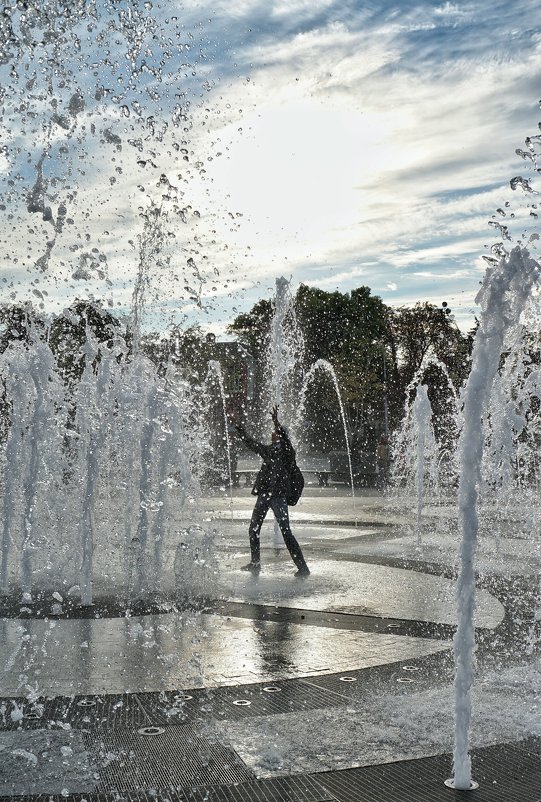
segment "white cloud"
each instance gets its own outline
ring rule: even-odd
[[[492,12],[489,6],[445,2],[435,7],[421,2],[409,10],[347,5],[339,16],[331,0],[264,3],[239,0],[232,3],[187,3],[187,19],[201,21],[208,12],[213,22],[201,25],[197,45],[215,53],[216,67],[208,60],[204,67],[217,89],[193,99],[188,130],[170,128],[162,144],[151,137],[143,148],[155,150],[155,168],[136,165],[136,153],[124,140],[142,133],[134,115],[123,121],[116,106],[105,104],[100,117],[85,116],[85,124],[97,123],[98,134],[77,144],[75,131],[72,165],[79,192],[68,208],[75,224],[65,227],[54,248],[49,275],[40,277],[40,284],[63,299],[82,288],[70,279],[70,266],[83,249],[93,245],[106,255],[112,288],[86,283],[87,291],[113,293],[117,304],[127,305],[139,254],[129,243],[143,230],[139,207],[161,194],[160,173],[183,192],[179,205],[189,209],[186,223],[170,220],[175,236],[163,245],[163,266],[152,267],[150,303],[160,307],[160,293],[186,311],[191,302],[186,288],[197,275],[186,264],[191,257],[202,280],[198,291],[215,319],[232,311],[231,293],[238,295],[238,308],[266,292],[274,277],[284,271],[323,287],[350,287],[360,281],[380,293],[420,294],[429,282],[444,281],[471,293],[484,269],[483,248],[498,237],[486,223],[509,196],[508,180],[529,166],[513,154],[537,123],[531,93],[539,71],[540,40],[526,33],[536,19],[525,17],[527,6],[519,2],[514,8],[517,48],[504,42],[496,28],[489,42],[484,33]],[[31,267],[53,230],[14,205],[12,220],[2,233],[6,275],[16,264]],[[122,153],[111,163],[111,149],[99,144],[101,131],[109,124],[122,131]],[[510,195],[515,216],[513,235],[519,237],[524,217],[518,193]],[[163,83],[172,97],[186,87],[177,74]],[[32,270],[17,288],[20,295],[34,290]],[[187,140],[188,163],[174,149],[175,140]],[[431,37],[432,26],[438,26],[438,40]]]

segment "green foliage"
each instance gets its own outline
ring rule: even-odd
[[[473,339],[463,335],[456,325],[446,305],[438,307],[427,302],[419,302],[413,308],[401,307],[394,312],[392,318],[392,327],[398,347],[401,379],[405,387],[419,369],[425,356],[431,352],[446,365],[455,386],[459,389],[469,372],[469,362]]]
[[[469,373],[474,331],[465,336],[459,330],[446,306],[437,307],[427,302],[392,310],[365,285],[348,293],[330,292],[301,284],[295,298],[295,314],[304,338],[304,373],[319,359],[327,360],[333,367],[338,379],[350,436],[361,450],[374,451],[377,438],[384,427],[386,414],[391,429],[398,424],[403,413],[406,388],[430,351],[446,366],[455,388],[459,389]],[[345,445],[335,392],[329,377],[320,371],[313,379],[308,396],[304,439],[316,450],[343,449]],[[272,300],[261,300],[248,313],[238,316],[228,328],[253,355],[258,363],[260,387],[267,367],[265,361],[274,311]],[[437,417],[449,420],[451,398],[448,383],[438,368],[427,368],[422,380],[429,385],[429,396]]]
[[[72,386],[81,378],[85,365],[85,358],[83,347],[87,341],[89,330],[99,342],[105,342],[110,348],[115,334],[121,334],[121,325],[118,319],[104,309],[99,304],[86,301],[77,300],[52,322],[49,331],[49,344],[55,356],[60,373],[68,385]]]
[[[31,303],[27,304],[4,304],[0,305],[0,352],[3,353],[10,344],[15,341],[19,341],[30,343],[34,337],[44,338],[46,334],[46,327],[45,322],[41,316],[37,314]]]
[[[305,339],[305,371],[320,358],[330,362],[337,376],[343,401],[350,435],[362,429],[357,441],[371,449],[377,435],[377,426],[383,419],[384,375],[384,362],[391,363],[391,353],[388,346],[388,310],[379,297],[371,295],[369,287],[360,287],[348,293],[328,292],[301,284],[296,296],[296,315]],[[323,374],[311,389],[308,415],[312,423],[312,437],[318,449],[327,450],[332,446],[346,448],[334,390]]]
[[[206,338],[198,324],[191,326],[184,330],[178,325],[170,328],[165,337],[154,332],[144,335],[141,339],[141,346],[144,352],[156,365],[162,372],[169,363],[173,365],[185,379],[192,381],[199,381],[206,373],[206,361],[205,356]]]
[[[240,343],[257,359],[262,358],[268,348],[271,324],[274,313],[274,302],[264,299],[257,302],[249,313],[237,316],[227,329],[228,333],[235,335]]]

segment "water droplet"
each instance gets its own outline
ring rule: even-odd
[[[510,186],[513,191],[519,186],[526,192],[533,192],[528,179],[525,179],[521,176],[516,176],[510,180]]]

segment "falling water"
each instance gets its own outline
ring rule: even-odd
[[[281,405],[286,399],[287,391],[292,389],[290,385],[295,373],[302,364],[304,357],[304,340],[296,319],[294,304],[294,300],[291,294],[289,281],[283,277],[278,277],[276,281],[275,307],[268,353],[268,361],[271,369],[270,374],[270,393],[272,404]]]
[[[296,372],[303,362],[304,354],[304,342],[302,334],[296,320],[294,301],[290,289],[290,282],[282,276],[276,279],[275,308],[272,324],[272,329],[268,352],[268,360],[271,370],[269,381],[269,392],[272,404],[280,407],[280,419],[292,420],[292,409],[284,409],[284,401],[290,401],[287,394],[291,389],[291,382]],[[275,519],[273,529],[273,543],[276,550],[283,549],[284,545],[278,522]]]
[[[421,547],[421,536],[422,514],[424,504],[426,455],[427,450],[434,453],[435,442],[432,427],[432,410],[428,396],[427,387],[423,385],[418,385],[416,396],[413,406],[413,418],[415,426],[416,476],[417,502],[417,521],[416,525],[417,535],[417,546]]]
[[[537,408],[541,394],[541,372],[539,368],[539,357],[535,352],[535,344],[523,331],[519,331],[515,342],[509,345],[499,373],[499,379],[491,398],[488,413],[490,426],[487,435],[487,443],[484,451],[482,473],[485,486],[505,490],[505,497],[510,500],[520,497],[524,500],[524,493],[530,491],[535,483],[538,494],[539,470],[539,452],[540,422]],[[539,323],[533,320],[530,331],[535,331]]]
[[[458,395],[445,364],[430,351],[423,359],[420,366],[405,390],[406,404],[404,411],[402,424],[394,437],[393,460],[400,463],[401,457],[408,450],[409,434],[412,424],[412,406],[411,399],[416,388],[422,381],[428,369],[435,368],[444,380],[449,396],[450,411],[445,421],[441,422],[450,440],[454,441],[457,431],[461,430],[460,413],[460,405]]]
[[[416,534],[417,546],[421,544],[421,523],[422,513],[428,503],[434,504],[443,503],[444,496],[442,492],[444,482],[453,482],[457,475],[456,456],[456,438],[461,426],[459,418],[459,403],[456,392],[445,365],[432,354],[427,354],[406,390],[406,403],[402,421],[392,440],[392,492],[387,501],[399,507],[405,502],[409,508],[411,495],[415,495],[417,507]],[[439,416],[437,421],[428,396],[427,387],[422,388],[422,382],[428,368],[435,368],[445,381],[449,400],[444,414]],[[436,440],[435,427],[436,421],[440,431],[440,439]]]
[[[18,343],[12,345],[0,356],[0,374],[3,378],[9,413],[9,422],[3,456],[4,474],[4,518],[2,548],[1,584],[2,592],[8,592],[10,552],[16,549],[16,532],[20,532],[20,555],[21,585],[24,596],[29,601],[32,592],[33,556],[38,535],[38,503],[42,501],[43,487],[55,482],[61,460],[56,460],[61,441],[61,433],[57,422],[65,409],[64,389],[54,369],[54,358],[48,346],[37,337],[31,337],[31,347]]]
[[[228,470],[229,486],[231,513],[232,515],[233,493],[233,483],[231,457],[231,448],[229,436],[229,427],[226,404],[226,398],[223,375],[220,363],[215,360],[210,360],[208,364],[209,375],[214,374],[218,385],[220,396],[223,416],[224,430],[224,437],[226,449],[226,454]]]
[[[337,376],[331,363],[324,359],[318,359],[311,367],[305,376],[301,390],[300,397],[300,402],[297,415],[297,421],[302,420],[304,413],[306,393],[311,382],[318,371],[322,371],[331,378],[338,402],[339,408],[344,434],[347,454],[354,511],[356,525],[357,522],[353,470],[346,419]]]
[[[134,597],[159,589],[163,567],[161,553],[168,535],[174,536],[175,516],[166,513],[171,474],[178,474],[182,487],[175,493],[178,515],[183,513],[185,499],[197,495],[196,467],[200,445],[197,432],[186,425],[193,404],[176,379],[159,378],[152,363],[141,353],[131,358],[119,337],[110,347],[97,343],[87,331],[84,372],[68,406],[66,388],[55,371],[54,358],[46,342],[14,343],[0,357],[0,373],[4,382],[10,419],[0,452],[3,475],[3,516],[1,582],[3,593],[19,585],[28,599],[36,587],[79,588],[82,604],[92,604],[97,570],[101,589],[107,584]]]

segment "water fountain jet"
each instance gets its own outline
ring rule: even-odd
[[[483,308],[472,354],[472,367],[464,395],[464,424],[460,437],[460,475],[458,500],[459,522],[462,539],[460,554],[460,569],[457,586],[458,624],[454,640],[454,651],[456,667],[455,684],[455,740],[452,787],[458,790],[469,790],[473,788],[469,744],[472,709],[471,693],[474,677],[475,632],[474,627],[475,597],[475,562],[479,525],[477,505],[484,439],[484,415],[493,382],[497,372],[506,337],[517,326],[533,287],[539,280],[541,272],[538,263],[529,257],[529,253],[518,246],[499,265],[488,269],[483,286],[476,300]]]

